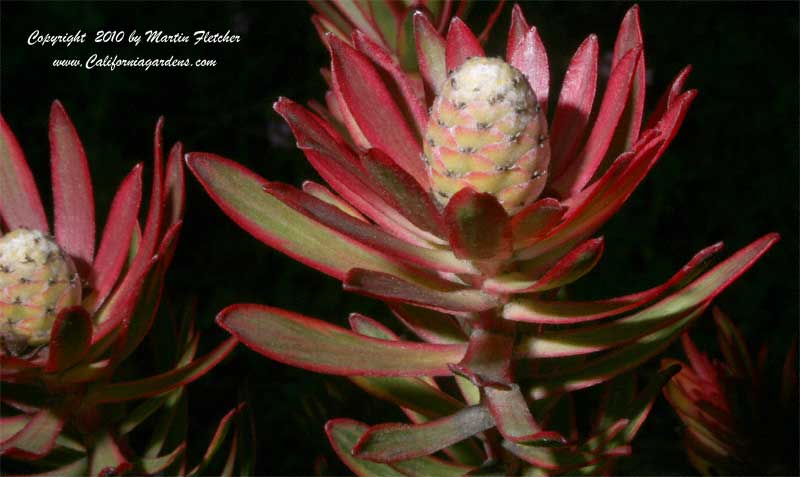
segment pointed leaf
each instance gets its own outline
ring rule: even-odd
[[[557,288],[575,281],[593,269],[601,257],[604,247],[604,239],[600,237],[583,243],[570,252],[548,269],[546,273],[536,280],[527,280],[521,274],[515,273],[504,275],[489,279],[484,282],[483,289],[493,293],[504,294],[540,292]]]
[[[250,171],[235,163],[217,156],[201,153],[190,153],[188,160],[189,167],[223,211],[244,229],[263,242],[310,266],[339,279],[344,279],[348,270],[354,267],[361,267],[388,272],[401,276],[410,276],[406,270],[381,254],[372,251],[364,247],[354,247],[351,242],[336,239],[331,230],[306,217],[263,191],[265,181]]]
[[[420,72],[428,87],[432,90],[435,95],[439,94],[441,86],[447,78],[447,69],[445,47],[445,41],[430,22],[423,12],[418,11],[414,13],[414,31],[415,35],[417,56],[419,60],[419,64]]]
[[[547,301],[536,298],[515,298],[504,306],[503,317],[510,320],[547,324],[570,324],[596,320],[620,314],[644,305],[658,298],[673,289],[682,287],[707,268],[711,260],[722,248],[722,243],[720,242],[698,252],[692,259],[665,283],[644,291],[620,297],[602,300],[581,302],[575,301]]]
[[[545,48],[535,27],[531,27],[507,54],[507,62],[522,72],[528,80],[543,114],[547,114],[549,87],[549,64]]]
[[[189,476],[202,475],[221,448],[228,434],[234,418],[243,408],[246,404],[241,404],[228,412],[220,421],[208,447],[205,452],[201,461],[196,467],[189,472]]]
[[[172,452],[162,456],[151,458],[141,458],[134,463],[134,467],[137,472],[141,472],[148,475],[155,475],[160,474],[176,462],[178,458],[184,454],[186,449],[186,445],[185,443],[175,448]]]
[[[43,409],[35,414],[20,431],[0,444],[0,454],[26,460],[37,460],[50,453],[54,446],[56,440],[64,425],[64,420],[58,413],[49,409]]]
[[[519,42],[523,39],[530,29],[530,26],[526,20],[519,4],[514,4],[511,15],[511,22],[508,34],[506,46],[506,58],[510,58],[512,52]]]
[[[345,200],[382,227],[399,237],[413,243],[421,243],[421,239],[436,242],[441,240],[417,228],[395,210],[379,195],[365,178],[366,174],[352,150],[345,146],[340,136],[323,121],[302,107],[282,97],[273,107],[289,123],[298,141],[298,145],[304,152],[310,163],[329,185]]]
[[[415,425],[391,423],[371,427],[360,439],[353,450],[353,455],[361,459],[382,463],[390,463],[429,455],[491,428],[494,424],[491,414],[482,406],[473,406],[464,409],[450,416],[422,424]]]
[[[378,73],[366,57],[346,44],[335,38],[330,38],[334,86],[339,90],[359,127],[371,144],[390,154],[395,161],[421,184],[427,182],[427,173],[420,157],[422,150],[419,136],[406,119],[401,109]]]
[[[420,83],[414,83],[411,78],[402,68],[394,56],[370,39],[359,30],[353,33],[353,40],[356,48],[369,58],[376,65],[383,69],[394,82],[394,87],[399,91],[403,101],[398,98],[398,106],[405,111],[412,118],[416,131],[421,137],[424,133],[428,119],[427,109],[422,101],[424,97],[424,92],[420,87]],[[380,3],[373,2],[372,6]]]
[[[203,357],[195,360],[189,364],[165,373],[134,381],[120,382],[107,384],[99,383],[91,386],[84,401],[91,403],[99,403],[116,402],[139,399],[150,396],[161,394],[200,378],[225,358],[235,347],[238,341],[234,338],[229,338],[215,349]]]
[[[463,356],[465,347],[457,345],[436,345],[419,343],[387,341],[366,337],[322,321],[274,308],[256,305],[234,305],[222,311],[217,318],[218,324],[234,335],[253,350],[272,359],[301,368],[324,373],[345,375],[395,376],[448,375],[447,363],[456,362]]]
[[[362,156],[362,164],[370,179],[384,199],[411,222],[420,228],[440,237],[444,237],[444,226],[438,210],[429,193],[415,180],[379,149],[370,149],[366,155]]]
[[[668,89],[664,92],[655,109],[651,114],[646,125],[645,129],[649,129],[654,128],[664,115],[666,111],[674,106],[678,98],[683,92],[683,88],[692,69],[690,65],[683,68],[673,80]]]
[[[90,315],[81,307],[72,307],[61,310],[55,320],[52,329],[49,349],[48,362],[45,368],[46,372],[54,373],[67,369],[82,359],[88,351],[91,340],[93,324]]]
[[[365,217],[358,211],[324,185],[311,181],[303,181],[302,190],[308,194],[336,207],[340,210],[355,218],[366,222]]]
[[[568,356],[593,352],[653,333],[670,323],[680,323],[686,321],[685,315],[695,315],[697,311],[706,307],[717,296],[760,258],[780,237],[776,234],[770,234],[752,243],[706,273],[685,288],[676,292],[645,309],[628,317],[605,324],[540,334],[518,345],[518,352],[524,350],[530,356],[545,357]],[[677,325],[669,324],[668,329],[673,329]]]
[[[425,341],[432,343],[443,344],[457,344],[466,342],[467,338],[460,326],[452,316],[434,311],[402,304],[394,304],[389,306],[396,318],[414,333]]]
[[[550,177],[555,178],[560,177],[565,171],[565,167],[572,163],[583,138],[585,129],[590,117],[596,90],[599,46],[596,35],[590,35],[579,47],[572,59],[565,75],[552,124],[550,138],[551,152]]]
[[[184,154],[183,146],[181,142],[176,142],[170,151],[166,168],[164,182],[165,185],[164,190],[165,224],[163,228],[167,229],[176,223],[182,220],[185,207],[185,178],[183,166]]]
[[[618,210],[644,177],[644,172],[659,156],[663,144],[661,135],[657,132],[651,131],[643,136],[640,143],[634,151],[621,155],[603,176],[581,196],[576,204],[572,204],[564,220],[549,232],[545,237],[528,248],[516,252],[517,258],[521,260],[537,257],[561,248],[570,248],[590,235]]]
[[[456,69],[470,57],[483,57],[485,54],[478,40],[466,24],[457,16],[452,18],[449,27],[446,39],[446,64],[448,73]]]
[[[386,477],[404,477],[406,475],[385,464],[376,463],[354,457],[351,452],[354,446],[369,428],[367,425],[348,419],[334,419],[326,423],[325,427],[325,431],[333,449],[337,455],[357,476],[364,477],[371,477],[379,475]]]
[[[50,117],[51,177],[53,189],[55,235],[59,244],[68,254],[78,261],[77,267],[85,273],[89,269],[94,259],[95,235],[95,212],[93,190],[85,153],[83,147],[72,123],[60,102],[54,101],[51,108]]]
[[[341,234],[351,243],[356,241],[355,245],[362,244],[371,250],[387,255],[390,259],[401,260],[423,268],[458,273],[478,273],[469,263],[458,259],[447,251],[419,247],[403,241],[373,225],[354,218],[335,207],[285,184],[270,183],[264,186],[264,190],[308,217]]]
[[[94,265],[94,290],[84,305],[92,312],[96,312],[105,301],[118,279],[126,260],[134,228],[136,224],[141,201],[142,187],[142,165],[138,164],[122,182],[112,202]]]
[[[492,194],[486,193],[479,193],[470,188],[464,188],[455,194],[448,203],[444,211],[444,215],[450,242],[456,256],[465,259],[488,260],[503,260],[509,257],[513,248],[511,225],[508,214],[502,206]]]
[[[429,286],[419,283],[410,282],[390,274],[355,268],[350,271],[344,281],[344,289],[354,292],[392,302],[401,302],[421,306],[439,311],[452,312],[477,312],[486,310],[496,307],[499,303],[497,299],[479,290],[453,284],[448,282],[434,283]]]
[[[582,151],[571,164],[565,166],[563,175],[554,178],[553,188],[559,192],[562,197],[569,197],[578,193],[589,183],[600,165],[608,149],[630,93],[631,85],[636,67],[640,59],[641,47],[630,50],[611,73],[600,107],[594,127]]]
[[[9,230],[23,227],[49,233],[49,226],[35,181],[26,161],[22,150],[16,138],[4,118],[0,114],[0,215],[1,223]]]

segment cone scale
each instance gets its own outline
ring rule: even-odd
[[[546,121],[537,103],[537,99],[526,78],[520,71],[500,59],[494,58],[473,57],[467,60],[450,74],[433,104],[425,136],[424,155],[433,194],[440,206],[444,206],[455,193],[465,187],[495,195],[508,213],[513,214],[532,202],[538,197],[545,185],[550,154]]]
[[[54,321],[60,310],[80,304],[81,300],[81,287],[74,263],[52,238],[33,230],[17,229],[0,238],[0,347],[5,354],[21,355],[31,348],[48,344]]]

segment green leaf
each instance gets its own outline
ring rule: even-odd
[[[482,406],[471,406],[463,409],[453,415],[416,425],[396,423],[383,424],[372,427],[362,436],[352,453],[357,457],[375,462],[388,463],[430,455],[494,426],[494,421],[488,410]]]
[[[348,419],[338,419],[327,422],[325,429],[329,439],[336,453],[349,468],[359,476],[407,476],[412,477],[435,476],[450,477],[463,476],[473,468],[431,457],[425,457],[395,462],[390,465],[376,463],[354,457],[351,451],[368,430],[370,426]]]
[[[182,444],[168,454],[153,458],[143,458],[136,461],[134,465],[137,472],[141,472],[148,475],[154,475],[162,472],[176,461],[186,450],[186,445]]]
[[[411,342],[381,340],[364,336],[319,320],[275,308],[256,305],[234,305],[222,311],[217,318],[218,323],[252,349],[270,358],[284,363],[319,372],[343,375],[398,376],[433,376],[450,374],[447,364],[460,361],[465,349],[464,345],[441,345]]]
[[[233,161],[209,154],[191,153],[187,160],[190,168],[222,210],[244,229],[266,244],[310,266],[341,280],[351,268],[357,267],[384,272],[411,279],[416,278],[407,269],[381,254],[342,238],[339,234],[300,213],[264,191],[265,180]]]

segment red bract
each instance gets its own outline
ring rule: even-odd
[[[136,165],[122,182],[114,198],[95,253],[95,207],[87,160],[77,132],[60,102],[52,104],[49,128],[54,205],[54,228],[50,228],[33,177],[18,143],[4,119],[0,116],[0,231],[7,237],[27,236],[31,243],[46,244],[51,253],[40,263],[27,254],[20,261],[32,267],[43,266],[60,253],[68,265],[74,262],[77,273],[69,285],[78,288],[80,301],[61,308],[60,302],[45,310],[37,308],[39,297],[26,294],[24,286],[46,288],[56,282],[56,277],[37,282],[22,276],[19,285],[11,282],[0,292],[0,318],[11,327],[3,329],[3,345],[0,351],[0,376],[3,382],[2,402],[19,413],[2,417],[4,430],[0,443],[2,455],[34,460],[48,455],[55,448],[73,439],[86,464],[69,472],[99,474],[99,459],[121,472],[131,466],[106,429],[100,410],[104,403],[134,400],[161,394],[199,378],[229,353],[237,342],[232,338],[206,356],[194,360],[194,351],[165,373],[129,382],[113,382],[114,370],[138,347],[152,326],[160,299],[164,276],[172,258],[182,222],[184,203],[184,181],[181,143],[172,148],[164,169],[161,139],[162,119],[157,123],[154,142],[154,165],[149,207],[143,229],[139,225],[143,165]],[[49,339],[41,345],[28,346],[14,328],[20,312],[41,313],[32,320],[46,327],[39,333]],[[22,249],[11,244],[4,250],[9,257]],[[9,278],[20,272],[5,266],[2,272]],[[67,428],[78,431],[78,437],[61,434]],[[20,341],[14,349],[8,346],[8,339]],[[189,345],[195,338],[193,330],[184,344]],[[49,323],[47,316],[58,314]]]
[[[685,425],[684,442],[690,462],[702,475],[795,475],[798,470],[796,456],[798,445],[797,421],[798,417],[797,339],[785,357],[782,369],[772,372],[767,368],[767,347],[760,348],[757,359],[753,359],[739,330],[724,313],[714,307],[713,314],[717,329],[717,336],[724,361],[711,360],[707,355],[700,353],[687,333],[682,336],[683,348],[688,359],[688,364],[672,359],[664,359],[662,367],[680,365],[684,368],[664,387],[664,395]],[[780,379],[773,382],[771,378],[780,374]]]
[[[598,40],[589,35],[573,57],[548,127],[544,128],[550,87],[548,58],[538,34],[515,6],[505,61],[475,59],[485,55],[479,41],[458,17],[443,37],[423,12],[413,16],[420,80],[399,64],[394,52],[362,30],[354,30],[348,42],[331,35],[326,38],[332,58],[327,109],[314,104],[315,113],[283,97],[274,106],[293,129],[298,146],[329,187],[308,181],[300,188],[269,182],[232,161],[207,153],[189,153],[188,166],[225,213],[261,241],[343,282],[345,289],[387,301],[398,319],[426,343],[378,338],[284,311],[256,305],[235,305],[220,312],[218,323],[255,350],[274,359],[311,370],[348,376],[417,379],[454,375],[470,408],[427,418],[426,424],[371,428],[365,435],[380,433],[377,442],[393,442],[390,454],[374,451],[361,441],[355,450],[364,462],[392,462],[437,452],[441,447],[420,447],[420,442],[449,442],[474,435],[489,436],[487,459],[504,447],[521,460],[556,473],[593,464],[588,459],[543,464],[530,454],[540,440],[563,441],[536,423],[528,404],[601,383],[640,365],[666,348],[710,303],[778,240],[777,233],[764,236],[709,270],[710,259],[722,248],[719,243],[702,250],[664,284],[622,297],[583,302],[557,300],[557,290],[589,273],[601,257],[605,241],[591,236],[619,210],[672,141],[696,92],[682,91],[689,69],[680,72],[649,119],[644,123],[644,54],[637,6],[625,15],[616,41],[609,81],[598,106],[593,107],[597,78]],[[493,70],[499,89],[486,96],[478,73]],[[508,202],[518,187],[535,195]],[[349,437],[360,432],[360,424],[346,423]],[[391,401],[393,393],[385,389],[372,394]],[[546,181],[541,187],[528,187],[533,180]],[[579,456],[581,446],[568,449]]]

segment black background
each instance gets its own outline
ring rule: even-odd
[[[304,2],[228,3],[2,3],[1,110],[25,151],[47,204],[49,199],[47,120],[51,100],[60,99],[73,119],[89,157],[97,201],[97,219],[103,221],[117,184],[137,161],[151,166],[152,132],[158,115],[166,116],[165,143],[183,140],[187,149],[214,152],[236,160],[268,178],[298,185],[306,178],[317,178],[271,105],[281,95],[300,101],[322,99],[325,86],[318,72],[328,57],[309,21],[311,10]],[[644,3],[641,9],[649,81],[647,100],[649,109],[684,64],[695,65],[687,86],[700,92],[675,142],[617,216],[603,230],[607,252],[595,271],[575,287],[576,295],[598,297],[641,290],[665,280],[697,250],[723,239],[728,254],[766,233],[777,230],[784,239],[716,301],[743,329],[751,346],[764,342],[771,348],[771,364],[778,365],[798,327],[798,3]],[[179,247],[167,283],[167,307],[198,298],[197,324],[205,332],[202,349],[208,349],[226,336],[212,321],[217,311],[235,302],[266,303],[342,324],[351,310],[391,322],[381,303],[342,292],[340,284],[273,251],[234,226],[188,175],[188,207]],[[247,383],[258,428],[259,474],[310,474],[316,459],[325,458],[329,474],[345,472],[329,448],[321,427],[328,418],[346,416],[374,424],[401,417],[393,407],[370,399],[343,378],[322,376],[282,365],[240,348],[231,359],[189,388],[195,453],[209,437],[216,420],[236,403],[238,389]],[[533,2],[522,4],[528,20],[539,28],[550,58],[554,99],[571,54],[587,34],[598,33],[602,54],[612,49],[617,27],[630,3]],[[620,470],[634,475],[692,474],[679,447],[679,423],[662,399],[634,445],[635,454]],[[93,42],[96,30],[190,32],[201,29],[240,34],[243,41],[230,45],[98,45]],[[214,58],[219,64],[212,68],[86,70],[51,67],[53,58],[87,58],[91,53],[148,58]],[[35,30],[53,34],[87,31],[87,43],[70,47],[27,46],[28,35]],[[507,7],[494,32],[487,51],[502,55],[511,6]],[[712,320],[702,319],[692,335],[714,353]],[[467,22],[479,31],[492,5],[480,2]]]

